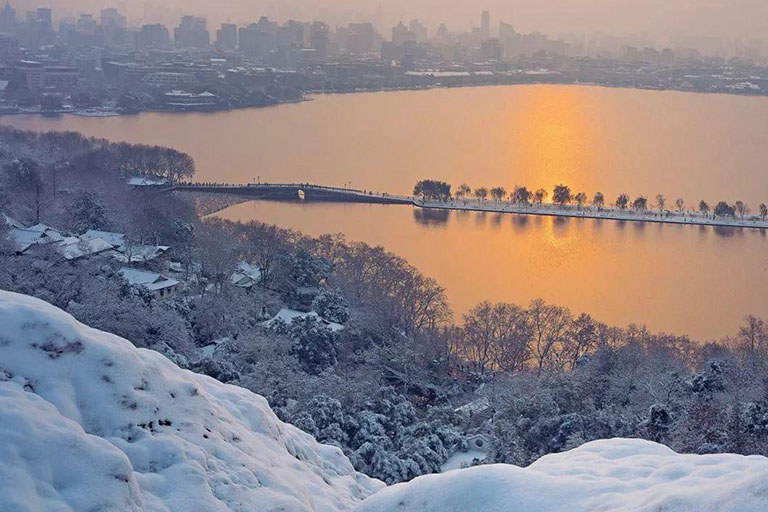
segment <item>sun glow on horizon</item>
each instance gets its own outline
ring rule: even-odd
[[[524,170],[525,174],[542,177],[542,183],[526,184],[531,189],[542,187],[550,191],[556,184],[563,183],[569,185],[576,194],[574,187],[581,189],[587,184],[579,183],[595,164],[594,143],[595,130],[590,121],[591,115],[590,98],[577,89],[557,86],[550,86],[528,90],[516,108],[510,108],[510,125],[515,132],[509,136],[520,141],[510,145],[512,168]]]

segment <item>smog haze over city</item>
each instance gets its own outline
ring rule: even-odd
[[[415,18],[420,19],[432,29],[444,22],[451,30],[469,30],[476,21],[478,11],[484,9],[492,11],[496,21],[503,20],[526,32],[538,31],[550,34],[599,32],[619,35],[646,33],[654,37],[707,37],[752,39],[764,37],[768,30],[768,4],[761,0],[490,0],[481,3],[465,0],[390,0],[382,2],[377,0],[222,0],[214,2],[199,0],[121,0],[113,3],[136,21],[169,23],[182,13],[206,16],[212,23],[233,22],[248,22],[264,15],[282,22],[291,18],[306,20],[320,19],[333,24],[378,20],[388,26]],[[34,0],[23,2],[31,7],[44,6],[54,7],[63,15],[75,16],[82,10],[96,12],[105,6],[100,0]]]

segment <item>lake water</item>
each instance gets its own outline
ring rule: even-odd
[[[419,178],[439,178],[456,185],[548,188],[561,182],[590,195],[600,189],[610,202],[620,193],[667,196],[669,205],[679,196],[692,206],[700,201],[743,200],[754,210],[768,198],[768,98],[760,98],[572,86],[539,85],[317,96],[311,102],[260,109],[201,114],[145,114],[115,118],[43,117],[6,117],[1,122],[29,129],[68,129],[116,140],[169,145],[188,152],[197,160],[198,180],[243,183],[255,180],[312,182],[407,194]],[[429,214],[403,206],[247,202],[225,210],[221,216],[238,220],[257,219],[311,234],[342,232],[350,239],[381,245],[401,255],[445,286],[455,311],[460,314],[483,298],[525,303],[538,296],[613,324],[646,323],[650,328],[708,339],[734,333],[740,320],[747,312],[768,317],[768,239],[764,232],[678,226],[466,213]]]

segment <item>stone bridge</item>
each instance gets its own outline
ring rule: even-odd
[[[292,201],[324,201],[386,204],[414,204],[413,199],[402,196],[395,196],[354,189],[308,184],[279,184],[265,183],[240,185],[197,183],[184,183],[165,188],[164,191],[221,193],[252,196],[256,199]]]

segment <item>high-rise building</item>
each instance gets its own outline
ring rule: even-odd
[[[127,19],[115,8],[106,8],[101,11],[100,18],[104,42],[107,47],[120,47],[131,46],[129,34],[127,28]]]
[[[481,13],[481,20],[480,33],[483,40],[490,38],[490,12],[486,10]]]
[[[244,54],[252,57],[267,58],[277,47],[277,40],[278,26],[276,22],[271,21],[266,17],[261,17],[257,23],[253,23],[245,27],[240,28],[239,33],[239,48]]]
[[[440,24],[436,32],[436,35],[439,41],[444,43],[447,42],[447,41],[449,37],[449,33],[446,25],[444,24]]]
[[[426,27],[418,19],[414,19],[409,22],[409,31],[416,35],[416,42],[421,43],[426,43],[428,39],[428,32]]]
[[[153,48],[165,48],[170,46],[170,35],[166,26],[161,24],[146,24],[141,27],[141,29],[137,35],[137,46],[142,49]]]
[[[35,18],[36,22],[42,26],[42,28],[48,29],[52,29],[52,9],[48,8],[41,8],[36,8],[35,14]]]
[[[503,46],[499,39],[493,38],[488,38],[481,43],[481,53],[484,58],[498,61],[503,59],[504,53]]]
[[[277,44],[279,47],[290,48],[297,48],[299,49],[308,47],[308,42],[310,25],[309,23],[292,20],[288,20],[283,26],[278,29],[277,40]]]
[[[318,58],[325,58],[328,54],[329,32],[329,27],[325,22],[315,21],[310,27],[310,48],[315,49],[317,52]]]
[[[96,21],[91,14],[81,14],[77,21],[76,27],[76,31],[80,34],[88,36],[91,36],[95,34],[97,25]]]
[[[174,29],[174,40],[176,45],[182,47],[204,47],[209,45],[210,41],[210,35],[207,29],[207,23],[205,18],[189,16],[182,17],[180,25]]]
[[[115,8],[107,8],[102,10],[101,9],[100,18],[101,25],[105,30],[110,29],[127,29],[127,20],[125,16],[121,15],[119,11]]]
[[[352,23],[347,26],[348,31],[346,39],[344,43],[345,48],[349,53],[357,55],[367,53],[374,51],[377,35],[376,31],[372,23]]]
[[[222,26],[217,31],[216,46],[221,49],[233,50],[237,47],[238,39],[237,25],[229,23],[220,25]]]
[[[408,43],[413,43],[417,42],[417,35],[409,30],[401,21],[397,26],[393,27],[392,32],[392,40],[393,44],[397,47],[401,47]]]
[[[11,33],[15,31],[16,17],[15,11],[8,2],[0,12],[0,33],[4,33],[6,34]]]
[[[18,58],[21,52],[19,43],[17,39],[7,34],[0,34],[0,59],[5,60],[12,60]]]

